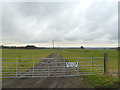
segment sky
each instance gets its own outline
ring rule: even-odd
[[[68,47],[78,47],[82,46],[89,47],[117,47],[118,45],[118,3],[116,2],[107,2],[101,1],[103,2],[97,2],[97,0],[81,0],[78,2],[6,2],[2,3],[2,45],[9,45],[22,46],[26,45],[45,46],[52,47],[52,40],[54,40],[55,44],[55,46]]]

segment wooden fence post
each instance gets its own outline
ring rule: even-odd
[[[108,54],[106,53],[104,53],[104,74],[108,73]]]
[[[93,57],[92,55],[91,62],[91,73],[93,73]]]

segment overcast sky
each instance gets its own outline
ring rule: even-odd
[[[79,46],[83,45],[89,47],[106,47],[106,46],[110,47],[114,46],[118,46],[118,3],[112,2],[97,2],[97,0],[93,1],[87,0],[80,0],[80,2],[51,2],[25,2],[13,3],[11,2],[3,3],[2,12],[2,35],[3,45],[25,45],[30,44],[38,46],[52,46],[52,40],[55,40],[55,45],[64,46]]]

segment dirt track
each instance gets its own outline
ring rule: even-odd
[[[24,79],[26,78],[22,79],[4,79],[2,84],[3,86],[3,88],[85,88],[89,87],[89,88],[91,87],[87,81],[86,77],[82,77],[84,76],[80,77],[46,77],[38,78]],[[62,57],[60,56],[60,52],[59,52],[56,57],[60,57],[58,58]]]

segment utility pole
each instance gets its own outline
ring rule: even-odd
[[[54,49],[54,40],[52,40],[53,46],[53,51]]]
[[[58,52],[58,44],[57,46],[57,54]]]

